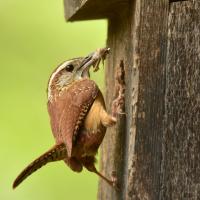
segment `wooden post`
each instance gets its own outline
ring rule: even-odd
[[[117,177],[120,184],[120,191],[116,191],[104,182],[100,180],[98,196],[98,200],[118,200],[123,199],[132,200],[155,200],[186,199],[195,200],[200,199],[200,1],[140,0],[65,0],[65,7],[66,19],[71,21],[106,18],[108,19],[108,35],[107,46],[111,48],[111,53],[107,62],[106,73],[106,103],[108,110],[111,109],[115,79],[114,75],[117,67],[124,67],[125,77],[125,115],[119,116],[116,127],[109,129],[102,145],[101,152],[101,170],[107,177],[111,176],[112,171],[116,171]]]

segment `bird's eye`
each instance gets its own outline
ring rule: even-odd
[[[75,67],[71,64],[70,64],[68,65],[67,65],[65,69],[66,69],[67,72],[72,72],[74,68]]]

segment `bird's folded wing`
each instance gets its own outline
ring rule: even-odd
[[[51,123],[52,130],[57,143],[62,143],[63,141],[66,145],[69,158],[72,152],[73,144],[76,140],[77,136],[79,130],[82,125],[86,115],[95,99],[99,91],[98,87],[94,81],[88,79],[84,79],[74,83],[74,84],[67,89],[62,91],[60,95],[56,99],[56,100],[52,102],[48,102],[48,110],[50,115]]]

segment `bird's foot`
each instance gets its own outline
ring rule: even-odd
[[[122,115],[126,113],[122,110],[124,110],[124,94],[119,91],[118,97],[113,101],[112,106],[112,115],[114,119],[115,117],[116,119],[117,115]]]
[[[118,192],[120,189],[120,188],[117,177],[116,171],[112,171],[111,175],[111,179],[112,185]]]

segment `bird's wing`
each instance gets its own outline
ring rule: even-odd
[[[95,99],[99,91],[97,86],[94,81],[88,79],[84,79],[76,82],[66,90],[62,91],[61,95],[57,97],[55,101],[51,102],[48,102],[48,110],[50,115],[51,123],[52,130],[57,143],[65,143],[67,148],[68,156],[71,157],[72,150],[73,144],[76,140],[77,134],[82,125],[86,115]]]

